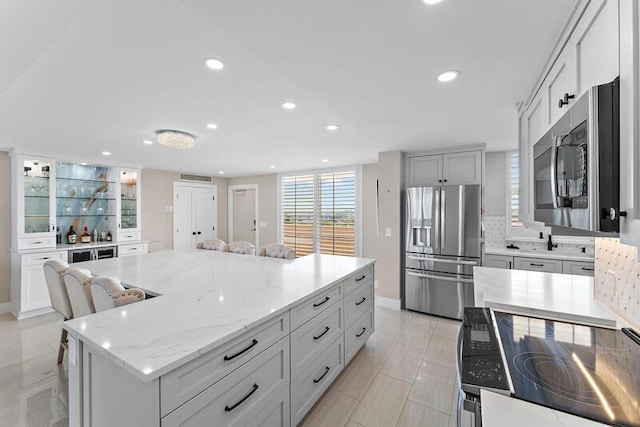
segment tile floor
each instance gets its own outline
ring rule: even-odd
[[[351,427],[372,426],[421,426],[448,427],[456,425],[456,399],[455,346],[459,322],[409,312],[376,308],[376,330],[367,343],[302,422],[303,426]],[[0,335],[2,346],[0,353],[0,426],[68,426],[67,410],[68,406],[66,360],[59,367],[56,362],[61,319],[56,313],[18,322],[9,314],[0,315]]]

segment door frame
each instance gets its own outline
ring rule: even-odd
[[[233,220],[234,216],[234,194],[235,190],[255,190],[255,215],[256,225],[255,244],[256,248],[255,255],[258,255],[260,246],[260,231],[259,208],[259,184],[236,184],[232,185],[228,185],[228,197],[227,201],[228,209],[228,229],[227,234],[229,243],[234,241],[234,224]]]
[[[176,195],[179,188],[189,187],[193,187],[210,189],[215,190],[216,197],[219,197],[216,184],[210,184],[193,182],[183,181],[173,181],[172,203],[171,207],[172,211],[172,249],[175,249],[176,233],[176,213],[174,208],[175,206]],[[216,206],[218,206],[217,201],[216,202]],[[216,211],[216,217],[218,216]]]

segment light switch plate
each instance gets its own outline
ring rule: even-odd
[[[68,347],[68,363],[74,366],[77,366],[77,342],[75,338],[69,336],[67,337]]]
[[[386,227],[385,230],[385,236],[387,237],[391,237],[392,235],[392,228],[390,227]]]

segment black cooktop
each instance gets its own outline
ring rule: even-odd
[[[611,425],[640,427],[640,345],[620,330],[613,330],[494,312],[514,391],[514,397]]]

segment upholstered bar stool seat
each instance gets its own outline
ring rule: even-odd
[[[202,243],[202,249],[209,250],[227,252],[228,250],[228,246],[226,242],[220,239],[209,239],[211,240],[207,240]]]
[[[67,263],[56,260],[49,260],[44,263],[44,274],[49,293],[52,308],[63,316],[65,321],[73,318],[73,313],[71,305],[64,281],[63,275],[69,267]],[[64,355],[64,351],[68,349],[67,340],[67,331],[63,328],[61,332],[58,357],[58,364],[62,363]]]
[[[69,297],[74,318],[78,318],[84,316],[95,313],[95,309],[91,294],[90,284],[92,277],[91,273],[86,269],[71,267],[63,274],[66,289]]]
[[[228,252],[239,254],[251,255],[255,255],[255,246],[249,242],[245,241],[237,241],[229,244],[228,247]]]
[[[117,278],[102,276],[96,276],[91,281],[91,292],[95,308],[97,312],[144,300],[146,294],[140,289],[135,288],[129,289],[125,289]]]
[[[289,247],[285,245],[279,244],[271,244],[261,248],[259,255],[267,257],[287,259],[295,259],[296,254],[295,249]]]

